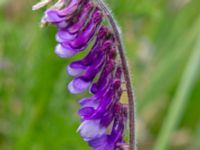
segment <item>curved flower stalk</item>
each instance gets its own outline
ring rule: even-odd
[[[55,53],[59,56],[63,58],[71,57],[81,52],[87,48],[90,43],[94,44],[86,56],[82,59],[71,62],[66,68],[69,75],[73,76],[74,78],[68,85],[69,91],[73,94],[77,94],[82,93],[88,90],[93,95],[90,97],[84,98],[79,101],[81,107],[78,113],[81,118],[81,124],[77,130],[85,141],[95,150],[112,150],[123,149],[125,144],[124,138],[124,132],[127,120],[127,107],[120,102],[120,98],[123,91],[121,87],[123,77],[126,81],[127,89],[129,100],[129,107],[130,129],[130,150],[134,150],[135,145],[134,140],[134,116],[132,108],[133,106],[133,96],[126,62],[118,31],[111,15],[102,1],[98,0],[96,2],[91,0],[59,0],[56,4],[45,11],[41,22],[43,25],[47,24],[51,24],[56,26],[58,30],[56,37],[58,43],[55,49]],[[45,0],[32,7],[36,10],[51,2],[51,0]],[[105,17],[108,17],[112,28],[105,26],[102,22]],[[116,57],[118,53],[121,57]]]

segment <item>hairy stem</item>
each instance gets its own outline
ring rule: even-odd
[[[134,150],[136,149],[135,126],[135,100],[132,86],[129,72],[128,67],[127,61],[125,54],[124,49],[120,35],[120,33],[117,24],[114,19],[111,13],[103,1],[104,0],[97,0],[100,6],[103,10],[107,17],[113,29],[114,34],[117,41],[117,45],[121,61],[125,80],[126,81],[126,85],[128,97],[129,107],[129,150]]]

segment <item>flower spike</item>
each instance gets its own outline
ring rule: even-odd
[[[74,77],[68,85],[68,90],[73,94],[79,94],[88,91],[91,95],[90,97],[82,98],[79,102],[81,107],[78,113],[81,119],[81,124],[77,130],[80,134],[84,141],[86,141],[93,150],[117,150],[122,148],[126,143],[124,140],[124,132],[126,125],[128,114],[127,116],[127,111],[129,111],[130,127],[130,150],[135,150],[134,125],[134,110],[132,110],[134,103],[133,96],[129,74],[118,29],[110,13],[104,3],[100,0],[59,0],[54,6],[49,8],[44,12],[44,16],[42,19],[42,24],[53,24],[58,30],[56,37],[57,45],[55,48],[55,52],[59,57],[64,58],[71,57],[87,49],[89,44],[94,43],[86,56],[79,60],[74,61],[69,64],[66,69],[68,74]],[[123,91],[122,87],[123,79],[126,80],[127,91],[129,100],[129,108],[120,102],[121,95]],[[48,4],[52,0],[44,0],[32,7],[34,11]],[[111,26],[104,25],[103,20],[107,18]]]

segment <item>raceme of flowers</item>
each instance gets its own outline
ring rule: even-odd
[[[117,62],[117,56],[116,41],[113,33],[110,27],[103,25],[104,14],[100,7],[92,0],[69,0],[71,1],[59,0],[53,7],[49,8],[44,12],[44,16],[42,19],[42,24],[52,24],[56,26],[58,30],[56,37],[58,43],[55,49],[55,53],[62,58],[69,58],[83,51],[90,46],[88,45],[93,43],[92,47],[86,56],[82,59],[71,62],[67,67],[67,73],[75,78],[68,84],[69,91],[73,94],[78,94],[89,90],[92,96],[90,97],[84,98],[79,101],[81,107],[78,113],[81,118],[81,124],[78,129],[78,131],[83,139],[95,150],[113,150],[120,149],[120,146],[124,144],[123,136],[125,127],[125,123],[127,119],[126,112],[126,108],[120,103],[120,99],[122,92],[121,86],[122,82],[122,73],[121,66]],[[34,6],[33,9],[37,9],[46,3],[44,1]]]

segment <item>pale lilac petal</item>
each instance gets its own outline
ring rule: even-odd
[[[68,23],[65,19],[64,21],[58,22],[55,23],[55,24],[59,29],[63,29],[67,27],[69,25],[69,21]]]
[[[79,127],[78,129],[78,133],[79,131],[82,138],[83,137],[85,141],[90,141],[92,139],[102,136],[104,133],[105,135],[106,129],[106,128],[101,126],[99,123],[99,120],[85,120],[87,121],[83,121]]]
[[[69,91],[73,94],[78,94],[83,92],[90,86],[91,82],[84,81],[84,80],[80,78],[77,78],[73,80],[69,83],[68,87]]]
[[[69,41],[74,39],[77,35],[78,34],[71,34],[66,30],[60,30],[56,35],[56,40],[61,43],[64,42],[69,42]]]
[[[70,65],[67,66],[67,71],[69,75],[73,76],[77,76],[83,73],[85,69],[80,67],[79,68],[75,67],[77,68],[74,68]]]
[[[56,8],[52,8],[48,9],[45,13],[45,16],[44,17],[47,22],[51,23],[55,23],[62,22],[62,21],[71,19],[75,14],[76,16],[76,12],[77,12],[79,7],[81,7],[83,2],[85,1],[83,0],[71,0],[69,5],[68,5],[63,9],[61,10]]]
[[[65,17],[62,17],[58,16],[58,11],[60,10],[54,9],[50,9],[45,12],[45,16],[44,17],[47,22],[52,23],[60,22],[65,20]]]
[[[55,53],[59,56],[63,58],[67,58],[72,56],[76,54],[76,52],[71,49],[70,49],[63,47],[63,45],[62,44],[58,44],[55,49]]]

